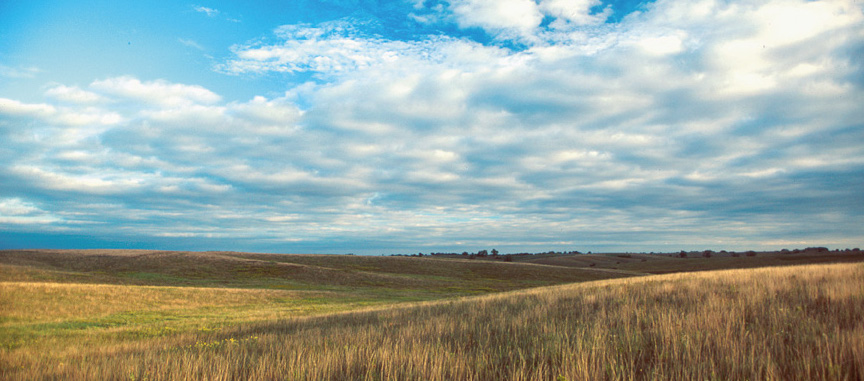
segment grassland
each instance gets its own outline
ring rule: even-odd
[[[676,254],[646,254],[624,253],[610,254],[546,255],[528,256],[520,259],[520,263],[530,263],[581,268],[606,269],[643,274],[665,274],[670,273],[778,266],[787,266],[801,264],[834,263],[856,263],[864,260],[864,253],[856,251],[817,252],[813,251],[787,252],[774,251],[754,253],[752,257],[742,253],[712,253],[712,257],[705,257],[700,253],[690,253],[683,259]]]
[[[593,270],[538,265],[389,257],[254,254],[221,252],[167,252],[100,250],[92,251],[39,251],[0,251],[0,350],[4,356],[21,351],[60,353],[67,351],[162,338],[191,333],[217,331],[244,323],[262,322],[398,304],[474,295],[548,285],[626,276]]]
[[[647,271],[585,268],[570,266],[422,258],[268,255],[233,253],[103,252],[5,252],[0,252],[0,379],[321,379],[438,380],[714,379],[864,379],[864,263],[809,265],[628,277],[624,276]],[[649,263],[633,257],[631,263]]]

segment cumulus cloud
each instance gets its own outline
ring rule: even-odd
[[[9,116],[22,116],[43,117],[52,115],[56,113],[56,108],[47,104],[28,104],[18,101],[12,99],[0,98],[0,112]]]
[[[463,29],[480,29],[496,40],[532,45],[562,36],[558,33],[579,31],[585,27],[597,25],[604,22],[612,13],[611,6],[603,7],[601,0],[505,0],[501,1],[487,0],[448,0],[430,7],[424,6],[424,2],[416,2],[411,18],[421,23],[432,24],[448,21]]]
[[[859,192],[864,166],[861,68],[855,55],[864,44],[862,9],[849,2],[763,1],[756,2],[658,1],[612,25],[602,24],[609,11],[596,1],[513,1],[515,8],[501,8],[505,2],[463,1],[442,2],[435,10],[416,2],[416,14],[440,14],[437,22],[484,29],[499,39],[483,42],[464,37],[434,36],[405,41],[385,38],[349,21],[280,27],[268,38],[237,45],[219,71],[230,74],[313,73],[315,81],[290,87],[283,96],[268,95],[230,102],[203,86],[127,77],[102,78],[83,88],[53,85],[39,104],[0,98],[0,157],[0,195],[7,198],[0,214],[37,213],[36,205],[59,205],[64,228],[73,229],[104,222],[106,231],[120,226],[156,237],[224,237],[314,247],[367,241],[367,249],[423,247],[462,250],[489,245],[529,250],[580,246],[673,249],[682,242],[711,247],[754,247],[780,241],[850,244],[861,228],[840,223],[863,213]],[[501,39],[513,38],[523,45],[516,47]]]
[[[71,87],[63,85],[59,85],[52,87],[45,91],[45,95],[62,101],[80,104],[91,104],[104,102],[105,98],[93,92],[83,90],[77,87]]]
[[[43,103],[31,104],[9,99],[0,98],[0,114],[4,114],[8,117],[16,117],[46,122],[55,125],[77,126],[90,125],[111,125],[120,122],[122,118],[118,113],[94,107],[77,107],[57,106]]]
[[[531,0],[463,0],[451,2],[450,9],[461,27],[479,27],[495,33],[513,33],[518,36],[530,35],[542,22],[543,16],[535,2]]]
[[[104,94],[152,104],[166,105],[210,104],[218,102],[222,97],[200,86],[194,85],[173,84],[162,80],[143,82],[136,78],[130,77],[115,77],[93,82],[89,87]]]
[[[611,8],[607,7],[600,13],[592,13],[592,8],[603,5],[600,0],[544,0],[539,2],[539,8],[544,14],[555,17],[557,22],[556,27],[561,27],[565,24],[582,25],[587,25],[594,24],[605,21],[611,12]]]
[[[449,12],[457,24],[463,28],[479,27],[495,38],[506,40],[513,40],[525,43],[534,44],[542,40],[541,36],[564,31],[571,31],[582,26],[599,24],[607,19],[611,13],[611,7],[606,7],[596,13],[595,7],[601,6],[602,2],[598,0],[545,0],[539,1],[523,0],[451,0],[446,11],[441,7],[437,12]],[[544,26],[544,20],[549,20],[548,25]]]

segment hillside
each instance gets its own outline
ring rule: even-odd
[[[78,346],[58,351],[4,350],[0,366],[3,379],[59,378],[64,379],[254,379],[338,380],[343,379],[428,380],[725,379],[841,380],[864,379],[864,327],[859,323],[864,310],[864,264],[832,264],[689,273],[597,281],[513,291],[491,295],[305,318],[275,319],[212,330],[89,346]]]
[[[788,263],[862,262],[861,253],[760,253],[755,256],[675,257],[667,255],[613,254],[523,256],[510,263],[502,260],[422,257],[384,257],[122,250],[0,250],[0,378],[21,379],[47,378],[98,379],[119,371],[133,379],[238,378],[269,379],[302,369],[307,379],[554,379],[553,372],[581,378],[632,378],[634,363],[654,367],[659,344],[639,349],[645,342],[609,344],[608,338],[589,344],[608,352],[593,355],[611,356],[625,344],[636,358],[618,358],[620,370],[598,369],[596,362],[573,370],[562,365],[575,350],[582,357],[584,335],[630,324],[643,328],[604,335],[634,335],[654,323],[699,335],[698,323],[728,324],[725,320],[715,321],[717,315],[756,330],[766,341],[779,326],[752,326],[775,312],[754,306],[726,317],[724,308],[739,308],[744,299],[761,300],[785,312],[827,307],[832,319],[841,319],[839,328],[821,320],[806,332],[788,331],[802,336],[848,328],[846,318],[860,309],[862,264],[798,267],[661,275],[652,274],[781,265]],[[806,370],[851,375],[859,370],[814,365]],[[740,372],[741,378],[771,378],[765,367]],[[842,352],[827,361],[860,359],[860,352]],[[259,370],[247,370],[234,356],[259,361]],[[566,326],[590,322],[591,331],[570,332]],[[704,378],[679,368],[674,378]],[[285,368],[283,355],[294,356],[293,368]],[[669,376],[668,359],[655,372]],[[660,356],[703,356],[685,352]],[[798,270],[820,275],[797,277]],[[614,314],[630,316],[627,321],[618,321]],[[363,358],[377,358],[378,363],[364,363]],[[404,350],[420,353],[405,358]],[[344,352],[349,358],[331,357]],[[691,325],[680,326],[679,317]],[[36,364],[56,364],[48,369]]]
[[[261,254],[229,252],[189,252],[118,250],[0,250],[0,274],[4,280],[73,283],[250,288],[263,288],[295,290],[347,290],[368,289],[397,291],[406,290],[446,294],[455,296],[536,286],[619,277],[633,275],[626,272],[613,272],[536,264],[401,257],[381,257],[342,255]]]
[[[701,252],[691,252],[685,257],[680,257],[678,253],[652,254],[621,253],[593,254],[565,254],[525,256],[515,260],[519,263],[529,263],[588,269],[607,269],[625,272],[646,274],[664,274],[681,272],[752,268],[806,264],[831,263],[851,263],[864,262],[864,251],[830,251],[824,252],[800,250],[784,252],[780,251],[754,252],[749,257],[746,253],[712,252],[710,257],[705,257]]]
[[[109,250],[14,250],[0,253],[0,348],[37,350],[52,348],[57,340],[82,346],[101,346],[133,339],[144,339],[221,329],[239,324],[290,318],[405,303],[482,294],[540,286],[629,276],[625,273],[542,265],[423,258],[261,254],[225,252],[184,252]]]

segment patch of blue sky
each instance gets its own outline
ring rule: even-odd
[[[654,1],[636,0],[617,0],[613,1],[609,1],[602,4],[595,5],[591,10],[596,13],[601,11],[607,7],[611,7],[612,11],[608,18],[604,21],[607,23],[617,23],[623,20],[627,16],[635,12],[641,12],[646,10],[646,8]]]

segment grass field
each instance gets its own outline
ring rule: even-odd
[[[632,254],[628,253],[608,254],[533,256],[524,258],[520,263],[530,263],[582,268],[607,269],[622,271],[628,271],[645,274],[661,274],[683,272],[765,267],[774,266],[786,266],[800,264],[835,263],[854,263],[864,261],[864,253],[857,251],[817,252],[813,251],[789,252],[775,252],[754,252],[752,257],[742,253],[713,253],[710,258],[703,257],[701,253],[689,253],[687,258],[681,258],[674,254]]]
[[[304,256],[228,253],[0,251],[0,379],[442,379],[491,380],[672,379],[864,379],[864,263],[807,265],[673,274],[622,278],[654,267],[618,271],[564,266],[443,259],[339,256]]]

